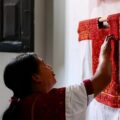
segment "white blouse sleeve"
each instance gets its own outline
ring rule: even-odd
[[[82,117],[82,114],[84,114],[87,108],[88,100],[87,94],[86,91],[84,84],[84,83],[79,84],[81,85],[76,85],[70,86],[66,88],[65,101],[66,120],[82,120],[84,119],[80,117]]]

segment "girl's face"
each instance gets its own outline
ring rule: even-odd
[[[51,66],[47,64],[45,64],[43,60],[40,58],[38,60],[38,66],[39,64],[38,71],[38,77],[40,82],[37,83],[40,83],[40,87],[41,91],[46,93],[50,91],[53,86],[56,82],[55,75]]]

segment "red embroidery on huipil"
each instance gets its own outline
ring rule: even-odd
[[[89,34],[90,32],[89,33],[90,29],[89,26],[90,28],[90,23],[89,22],[91,21],[88,20],[84,20],[86,21],[81,21],[79,24],[78,30],[79,36],[79,40],[83,40],[91,38],[89,36],[91,35]]]
[[[106,35],[110,34],[114,34],[116,39],[116,41],[112,41],[111,43],[112,49],[111,59],[112,63],[112,80],[111,82],[106,89],[99,94],[96,98],[96,100],[107,105],[112,106],[110,107],[120,108],[120,94],[119,77],[119,48],[120,30],[120,14],[113,14],[115,15],[110,15],[108,18],[108,22],[110,26],[109,28],[105,28],[101,29],[98,27],[98,18],[96,19],[90,19],[89,22],[89,39],[93,40],[92,41],[92,62],[93,74],[95,73],[98,63],[99,54],[101,46],[104,40]],[[88,21],[87,19],[87,23],[88,25]],[[84,40],[82,39],[80,38],[80,40]]]

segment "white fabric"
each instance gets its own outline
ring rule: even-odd
[[[78,51],[80,56],[79,61],[79,65],[77,65],[81,68],[79,68],[80,72],[79,70],[79,75],[81,78],[81,80],[88,79],[90,79],[91,78],[93,73],[92,72],[92,60],[91,55],[92,57],[92,52],[91,41],[90,40],[86,40],[84,41],[80,41],[79,44],[79,49],[80,47],[79,51]]]
[[[79,84],[81,85],[73,85],[66,88],[66,94],[65,99],[66,97],[65,101],[66,105],[65,104],[66,112],[66,120],[84,120],[85,118],[85,113],[87,108],[88,102],[88,98],[86,92],[86,90],[83,83]]]
[[[116,108],[116,109],[103,104],[98,102],[94,99],[90,104],[88,108],[87,114],[87,118],[85,119],[90,120],[120,120],[120,109],[118,108]]]
[[[98,17],[106,16],[112,14],[119,13],[120,11],[120,0],[92,0],[92,3],[95,3],[92,5],[91,3],[90,5],[89,9],[90,7],[90,12],[92,13],[89,13],[91,18]]]

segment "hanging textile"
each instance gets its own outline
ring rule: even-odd
[[[109,26],[106,28],[101,27],[102,24],[99,24],[98,19],[98,18],[91,19],[83,21],[80,22],[78,30],[79,36],[79,41],[88,39],[86,40],[92,40],[92,64],[93,74],[95,73],[98,63],[99,54],[101,46],[106,36],[106,35],[113,34],[117,40],[111,41],[112,51],[111,57],[112,65],[112,78],[111,82],[106,89],[99,94],[96,98],[96,100],[106,105],[116,108],[120,108],[120,94],[119,71],[119,48],[120,30],[120,13],[117,14],[109,15],[107,19]]]

